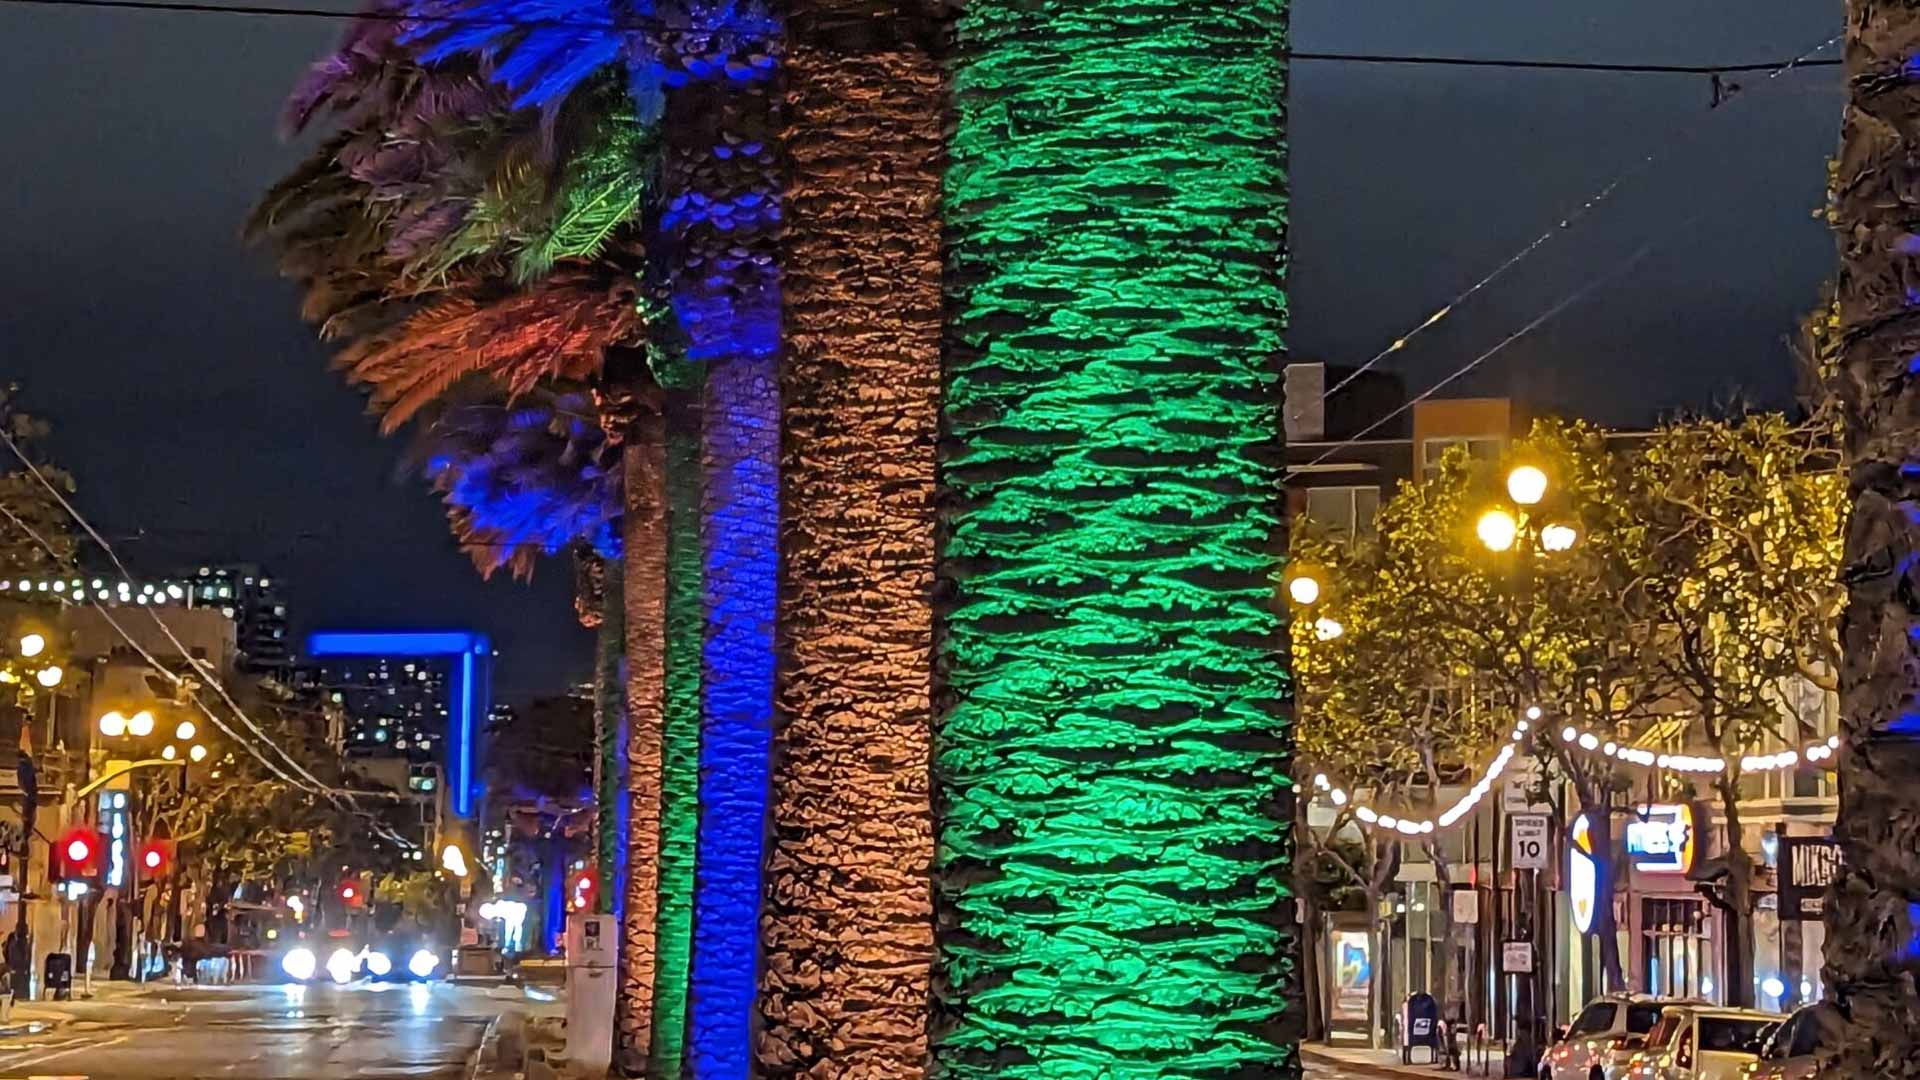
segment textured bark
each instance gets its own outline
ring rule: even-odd
[[[938,61],[914,37],[931,28],[896,20],[885,0],[809,0],[793,5],[789,22],[787,154],[790,164],[783,285],[786,339],[779,726],[764,932],[759,1075],[770,1077],[911,1080],[924,1074],[933,932],[930,882],[933,847],[930,785],[935,463],[940,374],[941,282],[939,206],[944,83]]]
[[[625,844],[627,776],[625,764],[627,743],[625,689],[622,674],[626,641],[624,607],[624,568],[621,560],[608,560],[600,571],[602,608],[596,630],[595,697],[595,835],[596,871],[600,880],[595,910],[602,914],[617,913],[627,872]]]
[[[774,669],[773,632],[777,567],[780,307],[777,238],[781,213],[774,44],[727,36],[728,52],[688,61],[686,82],[669,93],[662,250],[671,304],[685,342],[685,358],[704,369],[700,458],[705,622],[702,662],[698,845],[688,1047],[695,1080],[744,1078],[750,1070],[758,972],[758,927],[769,780]]]
[[[1850,89],[1834,183],[1834,221],[1839,237],[1839,388],[1844,408],[1852,509],[1843,563],[1850,596],[1841,620],[1843,745],[1839,758],[1841,805],[1835,830],[1846,868],[1828,897],[1824,978],[1849,1022],[1849,1034],[1822,1076],[1876,1078],[1920,1076],[1920,837],[1920,638],[1920,239],[1920,5],[1910,0],[1849,0],[1846,60]]]
[[[663,729],[665,724],[666,563],[667,541],[664,422],[658,412],[644,412],[633,421],[623,456],[626,503],[623,519],[623,582],[626,654],[627,758],[627,868],[623,902],[617,1065],[632,1074],[641,1074],[650,1058],[658,952],[657,941]]]
[[[666,465],[668,514],[666,678],[659,872],[658,951],[654,1031],[648,1076],[673,1080],[682,1076],[685,1065],[697,856],[698,778],[703,610],[700,529],[700,421],[697,400],[688,393],[668,394]]]
[[[958,24],[953,71],[955,122],[945,189],[955,307],[947,353],[936,774],[940,787],[935,1073],[958,1080],[1038,1080],[1058,1077],[1217,1080],[1298,1076],[1297,932],[1285,914],[1292,821],[1284,636],[1274,600],[1282,552],[1279,375],[1285,314],[1285,5],[1279,0],[972,0]]]

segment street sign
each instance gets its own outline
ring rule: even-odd
[[[1502,944],[1502,972],[1508,974],[1527,974],[1533,972],[1533,943],[1525,941],[1509,941]]]
[[[1451,919],[1454,924],[1461,925],[1477,924],[1479,920],[1479,892],[1472,888],[1455,888],[1451,894]]]
[[[1523,814],[1510,817],[1511,842],[1510,863],[1513,869],[1544,870],[1548,865],[1548,846],[1549,818],[1542,814]]]
[[[1821,919],[1824,914],[1825,890],[1837,876],[1840,868],[1839,848],[1831,839],[1819,837],[1782,837],[1779,844],[1778,859],[1779,900],[1778,917],[1785,920],[1809,921]]]
[[[1538,758],[1526,757],[1515,761],[1506,771],[1501,792],[1502,810],[1509,814],[1538,813],[1549,809],[1548,805],[1534,801],[1533,796],[1541,785],[1540,764]]]

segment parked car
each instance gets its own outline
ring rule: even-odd
[[[1659,1022],[1664,1005],[1681,1003],[1683,999],[1664,999],[1646,995],[1614,994],[1595,999],[1578,1014],[1562,1038],[1547,1050],[1540,1063],[1538,1080],[1610,1080],[1619,1073],[1609,1071],[1617,1060],[1623,1067],[1627,1051],[1639,1049],[1645,1036]]]
[[[1776,1013],[1713,1006],[1689,1005],[1666,1008],[1654,1029],[1646,1036],[1643,1048],[1632,1055],[1622,1080],[1741,1080],[1750,1064],[1757,1062],[1761,1048],[1786,1017]]]
[[[1817,1076],[1816,1065],[1819,1057],[1837,1047],[1842,1037],[1842,1018],[1835,1007],[1824,1001],[1801,1007],[1775,1030],[1760,1051],[1759,1060],[1748,1067],[1747,1080],[1811,1080]]]

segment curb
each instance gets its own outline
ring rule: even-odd
[[[480,1075],[483,1064],[492,1057],[489,1051],[497,1046],[498,1031],[501,1018],[497,1013],[488,1023],[481,1039],[470,1056],[466,1064],[465,1074],[466,1080],[476,1080]]]
[[[1356,1062],[1329,1054],[1310,1046],[1302,1046],[1300,1052],[1304,1061],[1340,1069],[1344,1071],[1368,1076],[1391,1078],[1398,1080],[1415,1077],[1427,1080],[1437,1077],[1460,1076],[1471,1075],[1448,1073],[1432,1068],[1422,1069],[1412,1066],[1389,1065],[1371,1062]]]

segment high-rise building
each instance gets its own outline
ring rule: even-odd
[[[317,691],[340,715],[337,739],[342,753],[367,775],[390,773],[419,795],[444,789],[447,810],[456,817],[471,817],[479,789],[476,764],[482,728],[491,711],[492,648],[486,635],[461,631],[319,631],[308,637],[306,662],[296,677],[297,685]]]

